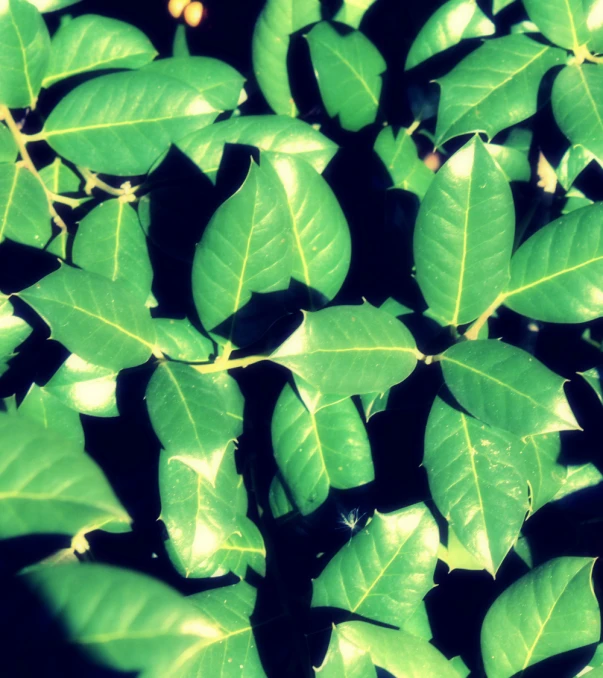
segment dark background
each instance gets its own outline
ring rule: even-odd
[[[374,417],[368,425],[376,467],[376,482],[346,493],[333,491],[330,500],[313,515],[276,524],[270,517],[266,496],[275,467],[271,452],[269,425],[274,404],[287,376],[276,366],[253,367],[235,375],[246,397],[246,428],[238,454],[239,468],[247,480],[252,517],[259,521],[268,547],[268,577],[260,585],[257,620],[257,642],[269,676],[305,676],[322,661],[332,623],[344,617],[310,610],[311,579],[351,535],[340,523],[341,514],[355,508],[366,517],[375,509],[385,512],[430,499],[425,472],[421,467],[423,435],[431,402],[441,383],[439,368],[420,365],[413,376],[394,390],[389,411]],[[293,39],[290,59],[294,93],[304,120],[323,124],[322,131],[342,147],[325,173],[346,213],[354,239],[351,273],[335,303],[358,303],[363,296],[376,304],[391,296],[419,311],[425,307],[412,277],[411,236],[418,203],[412,195],[392,190],[371,146],[382,123],[408,126],[414,118],[410,103],[436,101],[437,87],[429,82],[446,72],[480,43],[471,40],[405,75],[403,67],[410,44],[439,1],[378,0],[361,26],[388,62],[378,123],[355,134],[347,133],[323,114],[304,39]],[[125,535],[91,534],[91,559],[148,572],[186,593],[234,582],[232,577],[210,580],[184,580],[175,573],[166,555],[157,484],[158,442],[150,426],[143,400],[152,365],[121,373],[118,384],[119,419],[99,419],[83,416],[88,451],[100,464],[134,521],[134,532]],[[160,172],[172,183],[154,198],[150,248],[155,272],[154,293],[160,303],[156,315],[196,319],[190,291],[190,268],[195,244],[215,207],[235,189],[249,153],[233,152],[215,189],[183,158],[173,152]],[[45,617],[43,609],[13,575],[19,568],[69,544],[67,539],[27,538],[0,543],[4,614],[0,619],[0,631],[11,676],[115,676],[64,645],[60,626]],[[494,581],[486,572],[448,572],[440,562],[436,575],[437,586],[426,598],[437,647],[450,657],[458,655],[480,676],[479,631],[486,610],[501,591],[528,569],[512,552]],[[248,77],[249,100],[242,107],[243,114],[270,112],[253,82],[250,52],[252,30],[264,0],[208,0],[202,26],[186,31],[192,53],[223,59]],[[600,526],[603,506],[600,491],[590,490],[540,511],[524,526],[536,563],[561,555],[599,555],[603,549]],[[528,320],[502,309],[491,333],[529,350],[564,377],[599,364],[599,352],[580,339],[584,326],[540,326],[540,332],[528,331]],[[162,56],[169,56],[177,22],[167,13],[167,1],[87,0],[47,18],[53,31],[61,14],[96,13],[130,22],[146,32]],[[47,328],[22,304],[17,311],[39,330],[25,345],[8,374],[0,380],[0,396],[23,396],[33,381],[44,385],[68,353],[48,336]],[[563,458],[572,463],[593,461],[602,467],[598,423],[601,407],[587,387],[574,381],[567,388],[578,419],[586,433],[563,433]],[[52,255],[7,242],[0,249],[0,290],[18,291],[57,267]],[[534,148],[542,147],[553,162],[559,159],[566,146],[546,105],[536,117]],[[438,353],[450,343],[449,335],[417,313],[405,318],[424,353]],[[525,672],[524,676],[573,676],[590,654],[588,649]],[[39,114],[27,118],[26,131],[37,131],[54,104],[78,82],[69,81],[55,87],[41,100]],[[514,187],[519,219],[541,194],[534,183]],[[601,173],[591,169],[577,183],[592,199],[601,199]],[[278,342],[300,319],[293,313],[272,329],[271,342]],[[510,7],[499,16],[502,32],[522,17],[521,8]],[[550,205],[542,201],[541,223],[558,216],[562,202],[559,195]],[[42,147],[34,158],[41,166],[53,158]],[[431,150],[428,140],[417,136],[423,155]],[[74,227],[83,212],[65,215]],[[594,337],[601,336],[601,322],[592,323]],[[339,4],[325,1],[325,16]],[[465,142],[462,138],[450,144],[449,152]],[[540,97],[546,102],[546,83]]]

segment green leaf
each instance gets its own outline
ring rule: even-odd
[[[566,199],[561,211],[562,216],[577,210],[594,204],[593,201],[586,197],[582,192],[575,188],[573,188],[567,192],[565,197]]]
[[[586,382],[592,389],[596,395],[599,401],[603,404],[603,388],[601,382],[601,378],[600,373],[601,367],[596,367],[598,368],[593,368],[584,372],[578,373]]]
[[[84,452],[81,446],[40,426],[28,417],[0,413],[0,432],[3,448],[0,470],[0,538],[4,539],[31,534],[62,534],[70,536],[98,529],[109,523],[129,524],[130,520],[100,469]]]
[[[178,58],[191,56],[187,38],[186,24],[177,24],[173,42],[172,53],[173,57]]]
[[[489,36],[495,33],[495,26],[480,9],[474,0],[450,0],[434,11],[413,42],[406,61],[405,69],[409,70],[433,56],[459,43],[465,39]]]
[[[158,55],[148,37],[134,26],[118,20],[89,13],[62,24],[52,39],[49,64],[42,83],[43,87],[49,87],[57,82],[78,74],[111,69],[138,69],[152,61]]]
[[[486,423],[506,430],[519,436],[532,435],[579,428],[563,391],[564,380],[526,352],[508,344],[494,340],[478,340],[455,344],[442,355],[442,364],[445,381],[459,403],[472,414]]]
[[[72,257],[75,265],[113,281],[120,281],[128,284],[137,300],[144,304],[150,294],[153,274],[147,246],[146,237],[133,207],[124,201],[112,199],[100,204],[90,211],[80,222],[73,245]]]
[[[532,130],[524,127],[513,127],[509,132],[504,143],[505,147],[517,150],[528,156],[532,145],[533,135]]]
[[[62,99],[50,114],[40,137],[48,142],[57,153],[74,163],[95,171],[119,176],[145,174],[168,149],[170,144],[213,122],[219,113],[207,101],[192,88],[173,78],[142,71],[134,71],[101,76],[79,86]]]
[[[237,515],[236,529],[225,542],[205,564],[201,576],[208,576],[213,577],[222,576],[231,572],[242,579],[246,576],[249,567],[262,577],[266,575],[266,551],[262,535],[255,523],[245,516]]]
[[[594,155],[583,146],[579,144],[578,145],[570,146],[562,158],[556,171],[559,182],[567,192],[579,175],[592,161],[596,159]]]
[[[330,641],[324,661],[316,671],[316,675],[322,678],[377,678],[377,674],[369,652],[346,640],[339,631],[338,627],[334,627],[332,631]]]
[[[584,10],[583,0],[522,0],[530,19],[534,22],[545,37],[555,44],[569,50],[577,50],[581,45],[585,45],[589,40],[590,36],[586,21],[586,14]]]
[[[535,233],[514,254],[511,264],[511,277],[504,300],[505,305],[517,312],[537,320],[561,323],[580,323],[603,316],[603,230],[602,225],[603,205],[598,203],[570,213],[554,221]]]
[[[343,0],[343,3],[338,11],[333,18],[333,20],[347,25],[353,28],[358,29],[362,21],[365,14],[370,8],[374,4],[375,0]]]
[[[44,189],[28,169],[23,166],[12,164],[0,164],[0,242],[7,238],[17,242],[39,248],[43,248],[52,236],[52,232],[48,202]]]
[[[357,30],[342,36],[329,24],[321,21],[307,36],[310,53],[322,100],[330,118],[338,115],[342,128],[352,131],[357,131],[376,120],[382,85],[381,74],[385,71],[387,66],[380,52],[366,36]]]
[[[524,468],[530,485],[531,502],[531,513],[535,512],[553,499],[565,482],[568,468],[558,463],[561,450],[561,443],[559,434],[553,433],[548,435],[531,436],[526,439],[526,445],[522,455]]]
[[[33,383],[17,411],[23,416],[36,422],[44,428],[74,443],[80,448],[84,448],[85,443],[83,427],[78,413],[68,407],[53,395]]]
[[[385,669],[396,678],[425,678],[429,676],[438,676],[438,678],[459,678],[459,674],[453,666],[435,647],[425,640],[402,630],[395,630],[381,627],[364,622],[348,622],[337,626],[338,631],[344,640],[348,643],[369,653],[374,664]]]
[[[423,598],[433,586],[433,576],[436,564],[439,539],[438,527],[425,505],[419,504],[387,514],[376,512],[371,522],[334,556],[313,583],[312,607],[337,607],[382,623],[401,626],[413,615]]]
[[[220,461],[229,442],[236,439],[242,433],[243,411],[243,398],[236,382],[225,372],[213,374],[200,374],[191,366],[170,362],[163,362],[158,365],[147,387],[146,400],[152,425],[164,448],[175,454],[194,456],[211,468]]]
[[[516,1],[517,0],[493,0],[493,6],[492,11],[494,15],[498,14],[502,10]]]
[[[320,410],[345,400],[347,396],[330,394],[326,395],[318,391],[302,378],[294,374],[293,379],[298,395],[308,411],[315,414]]]
[[[48,12],[56,11],[75,4],[82,0],[28,0],[37,7],[39,11],[43,13]]]
[[[225,144],[240,144],[257,147],[261,151],[273,151],[292,154],[300,157],[313,166],[317,172],[322,173],[337,151],[336,144],[306,123],[283,116],[246,116],[217,123],[177,141],[176,146],[195,163],[207,176],[214,183],[223,156]]]
[[[28,337],[31,332],[31,327],[22,319],[14,315],[13,308],[8,298],[0,293],[0,377],[8,368],[7,363],[14,354],[17,347]]]
[[[438,558],[447,564],[450,573],[456,569],[469,570],[476,571],[485,569],[483,563],[470,553],[461,542],[452,528],[448,525],[446,547],[441,542],[438,552]]]
[[[296,511],[290,499],[288,491],[283,482],[279,474],[277,473],[272,480],[269,490],[269,502],[270,510],[274,519],[276,520]]]
[[[270,360],[285,366],[322,393],[329,394],[351,395],[378,391],[382,392],[407,378],[415,368],[418,354],[413,337],[403,324],[386,312],[365,303],[359,306],[338,306],[311,313],[305,313],[301,326],[270,356]]]
[[[390,394],[390,390],[388,390],[383,393],[375,393],[361,394],[360,397],[366,421],[367,422],[376,414],[386,411]]]
[[[157,336],[157,345],[161,352],[173,359],[186,362],[202,362],[209,361],[210,356],[214,353],[214,344],[210,339],[203,335],[192,325],[188,319],[181,319],[155,318],[153,322]]]
[[[440,146],[453,137],[472,132],[484,132],[490,139],[500,131],[532,116],[537,111],[537,98],[540,81],[546,72],[555,65],[563,63],[564,54],[561,50],[545,46],[523,35],[512,35],[488,41],[468,56],[449,73],[438,81],[442,89],[436,129],[436,145]]]
[[[392,127],[388,126],[379,133],[374,145],[374,150],[377,154],[387,169],[393,183],[394,188],[410,191],[422,200],[434,177],[433,173],[419,157],[416,145],[405,128],[401,128],[395,136]]]
[[[591,577],[594,559],[586,558],[565,557],[554,559],[534,569],[503,592],[489,609],[483,624],[481,635],[482,654],[488,678],[506,678],[550,657],[597,642],[600,636],[600,618],[599,607],[592,588]]]
[[[565,68],[559,73],[554,82],[551,99],[555,118],[561,130],[573,145],[580,145],[599,160],[603,160],[603,81],[603,69],[593,65],[573,65]]]
[[[516,468],[520,462],[523,445],[520,440],[505,432],[488,426],[452,407],[437,396],[427,423],[424,464],[427,471],[431,495],[438,509],[446,519],[461,544],[481,566],[494,576],[517,538],[529,508],[526,480]]]
[[[507,283],[514,236],[514,207],[512,194],[504,174],[492,158],[479,137],[475,137],[449,159],[436,176],[421,205],[415,230],[414,251],[418,283],[431,310],[450,324],[455,326],[473,321],[487,309]]]
[[[202,324],[217,342],[226,346],[225,351],[251,343],[258,338],[278,316],[283,314],[282,305],[284,291],[288,288],[291,272],[292,251],[291,244],[292,234],[291,215],[284,189],[273,167],[265,161],[260,167],[253,162],[241,188],[219,207],[210,221],[197,248],[193,264],[193,296]]]
[[[505,146],[507,145],[486,144],[486,148],[499,167],[508,182],[515,181],[530,181],[531,175],[531,168],[526,154],[516,149]]]
[[[594,464],[588,463],[583,465],[567,466],[567,476],[564,483],[553,499],[555,501],[563,499],[570,495],[583,490],[598,486],[603,480],[603,475]]]
[[[355,405],[350,398],[324,408],[315,413],[309,411],[291,386],[286,384],[276,404],[272,420],[272,437],[275,459],[283,480],[290,491],[293,501],[303,515],[310,514],[326,501],[331,486],[338,489],[349,489],[363,485],[375,479],[370,445],[366,431]]]
[[[216,636],[221,639],[205,645],[199,642],[198,652],[184,656],[191,661],[182,662],[183,666],[181,676],[188,678],[219,676],[223,678],[237,678],[241,677],[258,678],[266,677],[256,645],[250,618],[254,609],[258,591],[244,581],[234,585],[202,592],[189,597],[190,601],[197,606],[205,618],[211,621],[212,625],[217,631]]]
[[[52,163],[41,169],[39,173],[42,180],[47,189],[55,194],[72,193],[79,192],[82,179],[68,167],[57,157]]]
[[[77,412],[99,417],[115,417],[119,415],[116,402],[116,384],[117,372],[85,361],[76,354],[71,354],[44,387],[44,390],[53,395],[64,404]]]
[[[23,576],[28,588],[43,603],[47,615],[61,625],[68,641],[103,665],[111,667],[121,672],[133,672],[141,678],[159,678],[177,674],[177,670],[185,661],[213,643],[219,643],[223,637],[211,619],[205,617],[196,604],[165,584],[144,574],[102,564],[80,564],[49,568],[41,568]]]
[[[11,133],[4,123],[0,123],[0,165],[6,163],[12,163],[17,159],[18,151],[15,141]]]
[[[175,78],[185,83],[194,89],[217,111],[224,111],[233,110],[247,99],[243,86],[246,80],[238,71],[223,61],[209,57],[190,56],[186,57],[161,59],[146,66],[145,71]]]
[[[18,294],[51,326],[52,337],[85,360],[116,371],[141,364],[147,361],[154,348],[154,330],[148,310],[140,303],[131,297],[129,287],[92,273],[62,265],[62,267]]]
[[[0,15],[0,42],[2,49],[0,56],[0,105],[5,105],[10,108],[35,108],[42,81],[48,62],[50,51],[50,37],[45,23],[38,10],[28,0],[3,0],[3,6]]]
[[[588,43],[589,49],[594,52],[599,53],[603,52],[603,5],[602,0],[584,0],[584,9],[586,13],[586,21],[588,30],[590,34],[590,39]]]
[[[292,222],[293,265],[291,277],[306,288],[300,295],[300,307],[315,310],[332,300],[339,291],[349,270],[351,255],[351,239],[347,220],[333,192],[325,179],[308,164],[298,157],[292,155],[268,153],[264,156],[275,169],[284,188]]]
[[[293,117],[297,116],[298,112],[290,89],[287,65],[290,40],[290,35],[321,19],[321,9],[319,0],[305,0],[301,3],[294,0],[268,0],[260,14],[256,23],[252,40],[252,52],[253,68],[259,87],[269,105],[276,113]]]

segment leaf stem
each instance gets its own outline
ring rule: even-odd
[[[268,360],[269,356],[259,355],[231,360],[217,359],[215,362],[206,364],[191,364],[192,367],[202,374],[214,373],[242,367],[243,368],[249,365]]]
[[[4,106],[0,106],[0,120],[4,120],[16,143],[20,154],[23,165],[27,168],[38,181],[43,188],[48,201],[49,210],[55,224],[63,231],[67,231],[67,226],[55,209],[53,203],[55,201],[69,204],[66,200],[72,201],[69,198],[58,200],[56,195],[47,188],[32,160],[27,149],[26,144],[29,140],[21,132],[8,107]]]
[[[134,194],[139,187],[132,187],[130,182],[123,183],[120,188],[115,188],[103,180],[95,173],[83,167],[77,166],[78,171],[86,181],[85,189],[86,195],[91,195],[94,188],[98,188],[108,194],[114,196],[124,199],[124,201],[131,202],[135,200]]]
[[[500,293],[492,303],[462,336],[462,339],[471,340],[476,340],[480,331],[490,317],[503,302],[507,295],[504,293]]]

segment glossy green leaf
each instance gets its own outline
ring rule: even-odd
[[[436,176],[421,205],[415,230],[414,247],[417,280],[430,308],[448,324],[457,325],[472,321],[488,308],[508,281],[509,267],[514,236],[514,207],[512,194],[505,176],[488,152],[479,137],[476,136],[448,160]]]
[[[347,25],[353,28],[358,29],[366,12],[370,9],[375,2],[375,0],[343,0],[343,3],[338,11],[333,18],[333,20]]]
[[[168,150],[170,144],[213,122],[219,113],[189,85],[172,78],[142,71],[134,71],[101,76],[79,86],[62,99],[49,115],[41,136],[56,152],[74,163],[95,171],[121,176],[143,174]]]
[[[492,10],[494,15],[498,14],[502,10],[516,1],[517,0],[493,0],[492,5]]]
[[[99,417],[114,417],[118,416],[116,400],[116,384],[117,372],[85,361],[75,354],[71,354],[44,387],[44,390],[53,395],[64,404],[77,412]]]
[[[174,36],[172,50],[173,57],[178,58],[191,56],[190,50],[187,38],[187,27],[183,24],[177,24]]]
[[[488,41],[463,60],[448,74],[437,81],[442,87],[436,131],[436,142],[439,147],[453,137],[472,132],[484,132],[490,139],[500,131],[532,116],[537,111],[537,98],[540,81],[546,72],[555,65],[563,63],[564,54],[561,50],[549,47],[522,35],[512,35]]]
[[[459,43],[465,39],[489,36],[495,32],[495,26],[480,9],[474,0],[448,0],[432,14],[415,39],[412,45],[407,58],[405,68],[409,70],[433,56]]]
[[[256,340],[283,311],[279,305],[289,284],[292,258],[292,236],[291,213],[284,189],[273,167],[265,161],[260,167],[253,162],[241,188],[219,207],[210,221],[197,248],[193,264],[193,296],[202,324],[219,343],[225,345],[228,352],[231,346],[239,347]]]
[[[301,3],[294,0],[267,0],[256,22],[252,40],[252,56],[254,73],[260,89],[269,105],[277,114],[295,117],[298,113],[289,84],[287,61],[291,34],[321,19],[321,9],[319,0],[305,0]]]
[[[376,120],[382,85],[381,74],[386,70],[386,63],[378,50],[368,38],[358,30],[341,36],[329,23],[320,22],[307,36],[313,67],[316,75],[322,100],[330,117],[339,116],[341,126],[346,130],[357,131]]]
[[[349,622],[336,626],[344,641],[369,653],[374,665],[383,668],[396,678],[425,678],[429,676],[438,676],[438,678],[459,678],[459,674],[452,665],[432,644],[421,638],[403,631],[390,629],[363,622]]]
[[[324,408],[315,413],[308,411],[300,398],[290,385],[286,384],[276,404],[272,420],[272,439],[275,459],[281,475],[291,494],[293,501],[303,515],[308,515],[326,501],[331,486],[338,489],[349,489],[363,485],[375,479],[369,439],[356,407],[350,398]]]
[[[488,678],[506,678],[552,656],[599,641],[601,627],[599,607],[592,588],[591,577],[594,559],[588,558],[564,557],[554,559],[534,569],[503,592],[489,609],[483,624],[481,635],[482,654]]]
[[[580,145],[598,159],[603,161],[603,69],[591,64],[568,66],[559,73],[554,82],[551,101],[555,118],[562,131],[573,145]]]
[[[351,395],[378,391],[382,392],[407,378],[415,368],[418,354],[413,337],[405,326],[386,312],[365,303],[359,306],[338,306],[311,313],[305,313],[301,326],[271,355],[269,359],[288,368],[322,393],[329,394]]]
[[[267,678],[256,645],[250,618],[254,610],[257,594],[257,590],[245,582],[241,582],[233,586],[223,587],[189,596],[189,600],[196,605],[206,619],[210,620],[217,631],[218,640],[205,646],[201,646],[195,654],[185,655],[180,675],[184,678],[198,678],[216,676],[223,678]]]
[[[293,280],[306,288],[300,295],[300,307],[314,310],[323,306],[334,298],[342,286],[350,266],[351,252],[351,238],[346,218],[332,190],[324,178],[306,162],[292,155],[268,153],[263,156],[275,169],[284,188],[292,222],[293,266],[291,276]]]
[[[20,405],[18,410],[21,415],[36,422],[44,428],[74,443],[80,448],[84,448],[85,441],[83,429],[79,414],[67,406],[45,389],[33,384]]]
[[[56,11],[78,3],[82,0],[29,0],[32,4],[36,6],[40,12],[44,13],[49,12]]]
[[[56,194],[74,193],[79,191],[82,182],[81,178],[62,162],[60,158],[56,158],[53,162],[40,170],[39,174],[44,184],[48,190]]]
[[[155,318],[153,322],[157,336],[157,345],[162,352],[174,360],[178,360],[186,362],[207,362],[214,351],[213,342],[207,337],[203,335],[186,319]]]
[[[392,127],[388,126],[382,130],[377,137],[374,146],[375,151],[387,169],[393,183],[393,187],[414,193],[421,201],[434,178],[433,173],[419,157],[416,145],[405,128],[401,128],[395,136]]]
[[[261,532],[253,521],[239,513],[236,520],[236,529],[215,553],[204,562],[202,569],[198,576],[219,577],[232,572],[241,579],[247,575],[249,567],[262,577],[266,575],[266,550]],[[239,477],[238,481],[243,489],[242,481]]]
[[[497,340],[478,340],[455,344],[442,355],[442,367],[446,383],[459,403],[472,414],[486,423],[506,430],[519,436],[532,435],[579,428],[563,391],[564,380],[523,350]]]
[[[383,393],[375,393],[361,394],[360,397],[365,417],[366,423],[370,420],[372,416],[381,412],[386,411],[390,395],[390,390],[388,390]]]
[[[586,197],[582,192],[575,188],[572,188],[566,193],[565,198],[566,198],[561,211],[562,216],[577,210],[594,204],[593,201]]]
[[[531,506],[531,513],[535,512],[553,499],[565,482],[567,471],[566,467],[558,463],[561,450],[561,442],[558,432],[544,435],[526,437],[526,444],[522,456],[524,469],[530,484]]]
[[[43,188],[30,171],[23,166],[11,164],[0,164],[0,242],[6,238],[42,249],[52,236],[52,232],[48,201]]]
[[[324,394],[320,392],[299,376],[294,374],[293,379],[297,393],[308,411],[315,414],[320,410],[345,400],[347,396],[332,394]]]
[[[597,486],[603,481],[603,475],[595,465],[591,463],[576,465],[567,467],[567,475],[564,483],[553,499],[555,501],[563,499],[577,492]]]
[[[334,556],[313,583],[312,607],[337,607],[382,623],[401,626],[411,617],[428,591],[432,588],[439,541],[438,527],[425,505],[419,504],[387,514],[376,512],[371,522]]]
[[[16,144],[12,135],[4,123],[0,123],[0,164],[8,163],[12,163],[17,159],[18,151]]]
[[[426,432],[424,465],[427,471],[431,495],[438,509],[446,519],[462,545],[480,565],[494,576],[518,536],[529,508],[527,483],[517,468],[520,462],[523,444],[519,439],[503,431],[490,427],[454,408],[438,397],[431,410]]]
[[[92,273],[62,265],[62,267],[18,294],[50,325],[52,337],[85,360],[116,371],[146,362],[154,347],[154,330],[148,310],[131,295],[129,287]]]
[[[603,388],[601,382],[600,369],[602,368],[597,367],[578,374],[581,376],[592,389],[596,395],[599,401],[603,404]]]
[[[339,631],[338,627],[334,627],[331,633],[331,637],[325,658],[320,667],[316,669],[316,675],[322,678],[377,678],[377,674],[369,653],[363,649],[345,639]]]
[[[438,558],[447,564],[450,572],[457,569],[476,571],[485,569],[484,564],[468,551],[456,535],[453,529],[448,524],[446,546],[441,542],[438,552]]]
[[[210,374],[200,374],[191,366],[170,362],[161,362],[155,371],[147,387],[146,400],[152,425],[162,445],[174,455],[180,454],[198,458],[198,465],[203,463],[211,470],[221,459],[227,444],[242,434],[243,420],[243,398],[236,382],[225,372]]]
[[[217,123],[184,138],[175,144],[186,155],[215,183],[217,173],[223,156],[225,144],[242,144],[256,147],[261,151],[275,151],[299,156],[309,163],[321,174],[338,150],[336,144],[306,123],[283,116],[246,116]]]
[[[0,377],[8,369],[7,362],[13,356],[16,349],[31,333],[31,327],[22,319],[14,315],[12,305],[8,299],[0,293]]]
[[[44,87],[49,87],[55,83],[78,74],[101,70],[116,69],[137,69],[147,64],[156,57],[157,53],[147,36],[134,26],[118,20],[93,14],[86,14],[61,25],[52,39],[49,64],[42,83]]]
[[[277,520],[290,514],[294,513],[296,509],[293,505],[290,495],[279,474],[277,473],[272,480],[269,490],[269,504],[272,517]]]
[[[243,87],[245,79],[238,71],[223,61],[209,57],[190,56],[186,57],[161,59],[145,67],[145,71],[175,78],[185,83],[196,90],[215,110],[222,111],[232,110],[243,103],[247,98]]]
[[[603,205],[598,203],[561,217],[535,233],[514,254],[511,265],[511,277],[504,301],[505,305],[517,312],[537,320],[561,323],[580,323],[603,316],[603,230]]]
[[[603,52],[603,2],[600,0],[584,0],[584,9],[586,13],[586,21],[588,30],[590,34],[590,38],[588,44],[589,49],[594,52],[599,53]]]
[[[124,201],[112,199],[101,203],[88,213],[80,223],[73,245],[72,256],[74,264],[89,272],[95,273],[110,280],[123,282],[128,284],[137,300],[144,304],[150,294],[153,274],[147,246],[146,237],[133,207]]]
[[[533,139],[533,130],[523,127],[513,127],[507,135],[504,143],[505,147],[517,150],[521,152],[525,155],[529,155]]]
[[[592,161],[596,159],[594,155],[583,146],[579,144],[570,147],[562,158],[556,171],[559,182],[566,191],[570,189],[576,179],[580,174]]]
[[[42,568],[22,576],[29,588],[43,602],[47,614],[61,625],[68,641],[86,655],[91,656],[96,662],[123,672],[133,672],[141,678],[159,678],[177,674],[179,668],[213,643],[219,643],[223,636],[212,619],[206,617],[192,599],[187,599],[166,584],[141,573],[101,564],[80,564],[51,568]]]
[[[508,182],[515,181],[530,181],[531,175],[531,169],[527,156],[519,150],[502,145],[490,144],[486,144],[486,148],[501,170]]]
[[[542,34],[555,44],[569,50],[575,50],[588,42],[590,37],[586,21],[586,14],[584,10],[583,0],[522,0],[530,18],[538,27]]]
[[[45,23],[38,10],[28,0],[3,0],[0,10],[0,42],[2,49],[0,56],[0,105],[5,105],[11,108],[35,108],[37,99],[48,62],[50,51],[50,37]]]
[[[108,523],[129,524],[130,520],[100,469],[84,452],[81,446],[39,425],[26,416],[16,416],[0,413],[0,428],[3,450],[0,468],[0,535],[3,539],[31,534],[62,534],[71,536],[101,528]]]

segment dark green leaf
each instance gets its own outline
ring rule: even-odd
[[[186,319],[181,320],[164,318],[155,318],[153,322],[157,336],[157,345],[162,352],[174,360],[189,362],[206,362],[214,352],[214,346],[212,341],[201,333]]]
[[[386,390],[391,386],[404,380],[415,368],[418,354],[413,337],[405,326],[386,312],[365,303],[360,306],[338,306],[311,313],[305,313],[302,325],[270,356],[271,360],[283,365],[305,380],[322,393],[329,394],[351,395]]]
[[[433,13],[414,40],[407,58],[405,69],[409,70],[433,56],[459,43],[464,39],[482,37],[492,35],[495,31],[495,26],[480,9],[474,0],[449,0]]]
[[[482,628],[481,639],[482,654],[488,678],[508,678],[549,657],[597,642],[600,636],[600,618],[599,607],[592,588],[591,577],[594,559],[566,557],[554,559],[536,568],[513,584],[500,595],[488,611]]]
[[[590,37],[586,22],[586,15],[584,9],[583,0],[522,0],[530,18],[537,26],[540,31],[552,42],[566,49],[575,51],[581,46],[588,42]]]
[[[287,515],[295,511],[295,508],[290,500],[288,491],[285,487],[282,480],[278,474],[272,480],[269,490],[269,504],[272,515],[274,519],[278,519]]]
[[[505,146],[507,145],[486,144],[486,148],[490,154],[502,171],[507,181],[530,181],[531,175],[531,168],[526,154],[516,149]]]
[[[531,435],[579,428],[563,391],[564,380],[526,352],[508,344],[494,340],[478,340],[457,344],[447,350],[442,356],[442,365],[446,383],[459,403],[471,413],[486,423],[506,430],[519,436]]]
[[[100,70],[115,69],[137,69],[152,61],[157,53],[147,36],[135,27],[127,23],[103,16],[88,14],[64,23],[55,34],[52,40],[49,64],[42,83],[44,87],[48,87],[61,80],[82,73]]]

